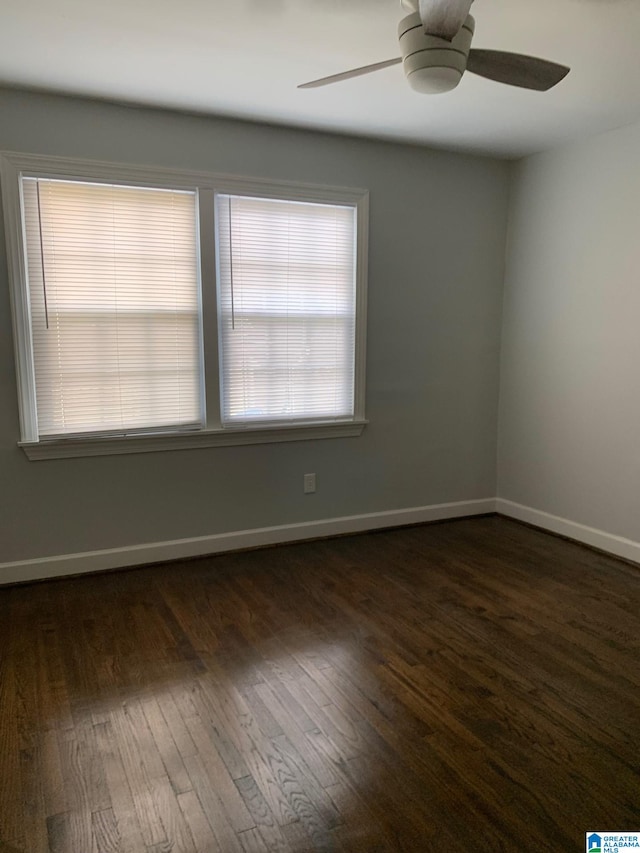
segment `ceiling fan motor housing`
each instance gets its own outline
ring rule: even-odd
[[[398,27],[399,39],[405,74],[412,88],[421,93],[432,94],[443,93],[454,89],[459,83],[465,71],[475,27],[475,20],[470,14],[452,41],[426,34],[419,14],[415,13],[403,18]]]

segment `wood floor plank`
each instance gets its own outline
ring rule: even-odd
[[[348,783],[343,779],[326,789],[326,794],[330,797],[342,819],[342,823],[334,829],[333,834],[339,850],[349,853],[368,853],[373,850],[377,853],[392,853],[395,849],[391,838],[387,835],[386,828],[376,821],[374,814]],[[369,829],[373,825],[377,826],[377,837],[373,840]]]
[[[190,790],[177,795],[177,800],[191,833],[196,850],[200,853],[224,853],[217,840],[212,830],[195,791]]]
[[[197,749],[189,733],[183,718],[177,706],[171,693],[165,690],[156,699],[157,703],[166,723],[168,729],[182,759],[188,756],[197,754]]]
[[[259,830],[257,828],[240,833],[239,838],[243,848],[244,853],[272,853],[275,851],[286,849],[287,848],[279,847],[272,845],[268,846],[265,842]]]
[[[153,790],[153,798],[165,830],[168,849],[172,851],[180,851],[180,853],[200,853],[195,845],[193,837],[176,797],[176,793],[168,779],[158,781]]]
[[[249,774],[247,763],[243,757],[240,744],[242,739],[239,733],[242,718],[245,713],[243,708],[232,708],[227,712],[228,698],[224,697],[225,689],[222,685],[219,672],[216,672],[215,681],[200,681],[197,690],[192,694],[194,705],[197,709],[199,719],[205,724],[208,736],[232,779],[236,780]]]
[[[116,820],[112,808],[92,813],[92,826],[93,842],[92,853],[120,853],[121,849],[120,837]]]
[[[91,813],[84,810],[72,810],[65,813],[47,817],[47,826],[49,841],[49,846],[51,853],[85,853],[93,849],[93,834]]]
[[[152,766],[155,764],[153,752],[149,757],[138,750],[140,742],[146,740],[136,738],[126,712],[122,709],[113,712],[111,716],[111,729],[117,744],[129,791],[133,800],[138,823],[145,845],[149,847],[167,842],[166,833],[153,797],[154,779],[149,773],[145,759],[149,759]]]
[[[264,684],[254,687],[257,693],[278,721],[297,751],[309,767],[311,772],[323,788],[336,784],[338,780],[329,763],[318,750],[313,747],[295,718],[290,713],[289,708],[285,705],[268,684]]]
[[[133,795],[130,788],[118,745],[117,736],[110,723],[96,725],[95,730],[98,753],[103,763],[106,780],[121,841],[122,853],[136,853],[145,847]]]
[[[242,853],[242,846],[238,839],[238,834],[231,824],[230,819],[218,795],[215,786],[205,768],[203,760],[200,755],[196,754],[185,759],[186,766],[193,785],[193,789],[197,796],[207,820],[221,850],[225,853]],[[248,828],[253,828],[253,820],[252,825]]]
[[[47,815],[63,813],[69,809],[69,798],[67,790],[68,782],[63,771],[57,729],[47,728],[40,736],[41,764],[36,770],[41,774],[43,781],[43,792],[45,803],[45,810]]]
[[[240,839],[244,837],[253,839],[251,843],[259,847],[261,842],[269,851],[280,850],[286,850],[287,846],[284,837],[272,811],[257,785],[253,776],[247,776],[234,781],[255,823],[260,842],[255,839],[255,830],[248,830],[253,834],[240,833]],[[243,847],[247,842],[243,841]]]
[[[332,830],[341,823],[341,819],[331,799],[315,777],[304,757],[293,745],[289,739],[284,734],[274,739],[274,746],[300,782],[302,788],[322,817],[323,825]]]
[[[514,853],[582,849],[585,829],[597,825],[640,828],[640,569],[497,516],[359,535],[0,590],[0,843],[23,853],[378,853],[486,850]]]
[[[199,717],[191,717],[188,721],[188,727],[192,737],[198,749],[198,757],[202,760],[212,788],[221,802],[230,823],[237,833],[254,827],[254,823],[227,769],[208,734],[207,728]]]
[[[239,694],[233,696],[220,691],[208,690],[206,694],[208,701],[225,727],[229,738],[242,758],[242,764],[236,772],[243,768],[245,772],[235,778],[242,778],[251,774],[267,802],[278,823],[282,825],[297,819],[282,789],[278,775],[281,769],[281,763],[269,740],[265,738]]]
[[[20,751],[22,804],[24,817],[24,827],[25,847],[32,853],[48,853],[48,836],[46,823],[47,813],[44,791],[44,780],[42,775],[39,771],[43,762],[40,753],[41,746],[39,741],[35,741],[30,749],[24,749]]]
[[[141,705],[150,733],[169,779],[176,794],[187,792],[191,789],[191,782],[189,778],[181,755],[176,745],[170,730],[155,698],[151,696],[143,699]]]
[[[3,644],[0,648],[0,760],[2,764],[0,771],[0,841],[24,849],[24,818],[21,797],[21,787],[14,782],[20,778],[20,744],[18,734],[16,714],[16,705],[13,649],[7,625],[2,633]],[[6,609],[7,618],[9,613],[9,605]]]

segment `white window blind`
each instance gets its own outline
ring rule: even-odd
[[[200,426],[203,418],[200,367],[200,331],[195,192],[23,177],[22,182],[23,208],[38,428],[40,437],[89,433],[114,433]]]
[[[221,360],[221,400],[222,422],[227,425],[265,421],[302,421],[351,419],[354,414],[354,373],[356,317],[356,209],[352,206],[286,201],[219,194],[217,200],[219,287],[219,325]]]

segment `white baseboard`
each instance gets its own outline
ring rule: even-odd
[[[488,498],[476,500],[433,505],[350,516],[204,536],[11,562],[0,563],[0,585],[114,569],[207,555],[230,551],[366,531],[498,512],[505,516],[531,524],[609,553],[640,564],[640,543],[501,498]]]
[[[640,543],[625,538],[529,507],[498,497],[495,502],[498,513],[539,527],[633,562],[640,563]]]
[[[168,541],[4,563],[0,563],[0,585],[139,565],[213,554],[223,552],[356,532],[491,513],[495,512],[495,498],[449,503],[336,518]]]

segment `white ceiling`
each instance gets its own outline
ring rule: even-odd
[[[399,140],[512,157],[523,155],[640,118],[640,0],[476,0],[472,10],[477,22],[474,46],[529,53],[572,66],[572,73],[555,89],[547,93],[525,92],[466,74],[457,90],[446,95],[424,96],[411,91],[399,66],[326,88],[298,91],[298,83],[399,55],[395,26],[403,14],[398,0],[2,0],[0,7],[0,79],[3,83]]]

